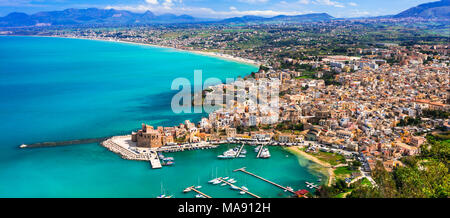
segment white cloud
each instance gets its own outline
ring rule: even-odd
[[[357,7],[357,4],[353,2],[352,2],[347,3],[351,6],[355,7],[356,5]]]
[[[158,4],[158,0],[146,0],[146,3],[156,5]]]
[[[344,5],[336,1],[328,0],[316,0],[312,3],[322,5],[332,6],[342,8],[346,7]]]
[[[261,16],[268,17],[280,15],[296,15],[305,14],[297,11],[286,11],[264,10],[245,10],[241,11],[234,7],[230,7],[228,11],[217,11],[213,9],[209,8],[201,7],[166,7],[163,2],[162,4],[156,5],[145,4],[132,6],[128,5],[111,5],[106,7],[106,9],[110,9],[125,10],[137,12],[144,12],[149,10],[155,13],[155,14],[172,13],[180,15],[181,14],[188,14],[195,17],[214,18],[225,18],[241,16],[248,15]],[[172,4],[173,2],[176,0],[172,0]]]
[[[296,3],[301,4],[306,4],[304,5],[309,4],[311,3],[310,0],[300,0]]]

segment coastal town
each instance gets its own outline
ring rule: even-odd
[[[449,180],[448,167],[450,123],[450,47],[448,35],[438,33],[435,23],[427,24],[429,29],[418,27],[426,21],[419,19],[405,19],[384,18],[376,20],[366,19],[337,20],[298,24],[264,24],[228,25],[222,24],[153,26],[108,28],[78,27],[71,28],[55,27],[37,27],[17,30],[12,28],[0,32],[6,35],[27,35],[102,40],[173,48],[258,66],[258,70],[228,83],[215,84],[204,88],[200,95],[201,102],[192,101],[193,106],[213,104],[215,109],[199,120],[189,120],[173,126],[154,126],[143,123],[127,135],[110,137],[99,144],[128,160],[148,161],[154,170],[175,164],[173,159],[164,157],[163,153],[216,148],[221,145],[231,145],[236,146],[216,158],[228,160],[246,156],[244,146],[254,146],[258,158],[270,158],[270,148],[279,147],[318,164],[328,179],[319,185],[308,183],[309,190],[295,190],[282,186],[280,187],[298,197],[383,197],[449,197]],[[232,181],[218,177],[212,182],[228,184],[233,188]],[[194,186],[185,190],[199,192]],[[242,168],[236,170],[252,175]],[[248,190],[237,188],[246,195]],[[415,175],[414,180],[404,175]],[[199,196],[208,197],[200,192]],[[421,190],[418,184],[424,184]]]
[[[333,165],[326,163],[321,163],[329,169],[329,185],[334,182],[336,169],[346,168],[354,162],[360,162],[359,168],[346,175],[345,181],[349,184],[366,177],[373,185],[377,185],[370,175],[380,161],[385,170],[392,172],[394,168],[404,165],[401,158],[418,155],[421,151],[421,147],[428,141],[425,137],[428,133],[443,133],[450,130],[449,116],[450,106],[449,86],[448,45],[415,45],[408,48],[397,45],[386,45],[382,48],[357,49],[361,56],[325,56],[316,61],[306,61],[287,57],[283,59],[281,65],[289,67],[277,70],[270,66],[261,66],[259,71],[231,84],[222,84],[210,87],[204,99],[219,93],[225,97],[230,94],[239,98],[249,98],[250,92],[239,92],[235,87],[238,82],[248,91],[263,81],[268,88],[275,82],[280,83],[279,98],[279,107],[276,112],[269,105],[262,106],[255,101],[247,100],[243,102],[232,101],[195,123],[189,121],[174,127],[154,127],[143,124],[140,130],[132,133],[128,140],[137,143],[137,147],[156,148],[160,149],[203,143],[207,148],[209,144],[244,143],[256,145],[284,146],[293,151],[301,153],[321,164],[320,153],[332,153],[343,156],[344,160]],[[270,96],[270,89],[259,89],[258,96]],[[386,59],[396,60],[396,64],[389,64]],[[297,70],[298,66],[311,70]]]

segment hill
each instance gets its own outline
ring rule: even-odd
[[[394,18],[400,18],[417,17],[429,19],[437,18],[438,19],[450,19],[450,0],[442,0],[440,1],[422,4],[402,12],[394,16]]]

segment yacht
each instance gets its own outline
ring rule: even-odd
[[[162,195],[160,195],[156,198],[165,198],[166,197],[163,193]]]
[[[215,179],[217,180],[212,183],[215,185],[222,183],[222,181],[218,179]]]
[[[243,155],[247,154],[247,150],[245,149],[244,148],[241,152],[241,154],[245,154]]]
[[[242,195],[247,194],[245,193],[247,192],[243,191],[238,192]]]
[[[221,155],[218,156],[218,158],[223,159],[228,159],[235,158],[235,157],[237,153],[238,152],[234,150],[236,149],[231,149],[229,150],[228,150]]]
[[[242,155],[237,156],[240,158],[246,158],[246,155],[240,154]]]
[[[195,188],[197,189],[201,189],[203,187],[201,186],[196,186]]]
[[[186,193],[191,191],[191,188],[187,187],[189,188],[184,189],[184,191],[182,192]]]
[[[213,184],[213,183],[218,181],[218,179],[217,178],[213,179],[207,182],[209,183]]]
[[[204,198],[204,196],[200,194],[198,194],[194,197],[199,198]]]
[[[262,146],[261,145],[257,146],[254,150],[255,152],[259,152],[259,151]]]
[[[244,186],[241,187],[241,188],[246,191],[248,191],[248,188]]]
[[[260,155],[260,158],[270,158],[271,156],[269,150],[270,149],[264,148]]]
[[[231,185],[230,188],[235,190],[239,190],[239,188],[237,186],[233,185]]]

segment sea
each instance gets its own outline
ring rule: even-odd
[[[299,189],[307,189],[305,181],[315,182],[319,179],[325,180],[325,176],[314,169],[314,164],[304,158],[295,156],[281,148],[270,147],[272,157],[268,159],[257,159],[253,147],[246,145],[247,157],[230,160],[219,160],[216,156],[238,145],[223,145],[215,149],[164,154],[175,158],[175,165],[156,170],[151,169],[149,162],[123,160],[119,156],[96,144],[89,144],[46,148],[24,149],[17,148],[22,144],[92,138],[127,134],[137,129],[144,123],[155,126],[174,126],[187,120],[198,122],[205,114],[182,113],[176,115],[171,108],[171,98],[179,91],[170,89],[175,78],[186,78],[193,82],[194,70],[202,70],[204,79],[214,77],[223,80],[247,75],[259,69],[255,66],[174,49],[126,43],[92,40],[46,37],[16,36],[0,36],[0,197],[85,198],[104,198],[117,197],[152,198],[164,194],[179,198],[195,198],[195,193],[182,193],[185,188],[191,186],[202,186],[201,190],[212,197],[225,198],[245,198],[250,196],[231,189],[227,186],[208,184],[209,180],[218,176],[234,178],[237,186],[246,186],[250,192],[265,198],[289,197],[291,195],[273,185],[241,172],[233,172],[236,168],[246,167],[247,171],[254,173],[278,184]]]

